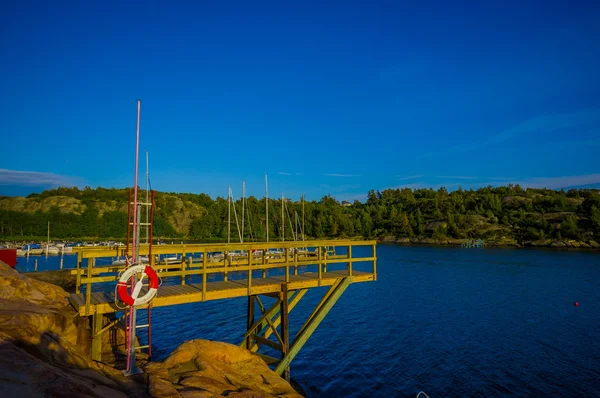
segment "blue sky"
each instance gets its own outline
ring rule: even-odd
[[[249,2],[47,2],[31,3],[8,1],[0,7],[0,128],[3,150],[0,159],[0,195],[16,195],[60,185],[123,187],[133,185],[136,99],[142,99],[141,150],[149,149],[152,187],[161,191],[200,192],[226,197],[230,182],[237,197],[246,179],[248,194],[264,195],[264,172],[268,173],[270,194],[298,198],[304,191],[310,200],[330,193],[340,199],[364,199],[368,190],[398,187],[472,187],[518,183],[526,186],[551,188],[600,183],[597,157],[600,147],[600,8],[597,2],[411,2]]]

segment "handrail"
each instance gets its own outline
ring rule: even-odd
[[[290,267],[293,267],[293,275],[299,275],[298,266],[318,265],[318,280],[322,280],[328,264],[345,264],[349,275],[353,275],[353,263],[362,262],[372,262],[372,273],[376,280],[376,241],[319,240],[300,242],[259,242],[228,244],[209,244],[163,245],[153,247],[153,256],[150,261],[154,268],[163,271],[158,274],[162,277],[180,277],[183,285],[187,276],[202,275],[202,291],[206,293],[207,275],[216,274],[223,274],[225,281],[229,272],[247,272],[248,294],[252,294],[252,280],[266,278],[266,270],[280,268],[285,268],[285,281],[290,282]],[[71,270],[71,275],[76,275],[76,293],[80,293],[81,286],[86,285],[86,312],[88,315],[91,302],[90,292],[94,283],[117,281],[119,274],[126,266],[114,266],[94,267],[89,265],[98,258],[115,256],[110,254],[112,249],[104,247],[102,249],[90,248],[77,251],[78,260],[76,269]],[[154,264],[156,254],[182,254],[182,263],[170,264]],[[372,253],[364,257],[355,257],[356,252],[351,249],[357,246],[372,246]],[[184,255],[192,253],[201,253],[200,263],[189,262]],[[332,254],[341,248],[348,250],[345,254]],[[252,275],[252,271],[262,271],[262,276]],[[268,252],[267,249],[283,249],[283,251]],[[89,263],[87,267],[81,266],[84,259]],[[231,256],[232,252],[244,253],[239,255]],[[307,251],[294,250],[306,247]],[[139,253],[143,253],[143,245]],[[165,247],[162,251],[156,249]],[[257,250],[263,252],[255,254]]]

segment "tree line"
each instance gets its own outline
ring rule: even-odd
[[[485,187],[474,190],[418,189],[402,188],[368,192],[366,201],[340,202],[330,195],[314,201],[289,201],[282,204],[280,200],[269,199],[269,240],[279,240],[284,236],[286,240],[321,238],[409,238],[418,237],[440,239],[482,238],[490,240],[507,238],[522,241],[556,239],[595,240],[600,233],[600,191],[593,189],[552,190],[548,189],[524,189],[517,184],[499,187]],[[4,208],[0,213],[0,238],[8,239],[46,236],[47,222],[51,222],[51,237],[61,239],[95,238],[102,239],[125,239],[127,232],[127,213],[128,189],[58,188],[27,196],[28,201],[40,203],[49,198],[64,197],[77,199],[79,204],[66,211],[57,205],[34,211],[17,211]],[[239,241],[241,233],[243,241],[265,241],[267,236],[265,199],[251,197],[231,203],[225,198],[201,194],[157,192],[153,226],[155,238],[181,238],[204,241]],[[175,220],[186,225],[186,229],[176,228]],[[192,207],[196,210],[190,216],[186,210]],[[177,206],[177,200],[183,202],[183,206]],[[4,199],[0,197],[0,209]]]

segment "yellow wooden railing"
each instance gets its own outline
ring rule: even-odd
[[[149,259],[151,265],[160,272],[161,278],[170,277],[180,277],[180,284],[185,285],[187,276],[202,275],[202,297],[206,296],[207,276],[211,274],[223,274],[223,281],[228,281],[228,272],[247,272],[248,295],[252,295],[252,280],[258,278],[251,271],[262,271],[262,278],[266,278],[266,271],[270,269],[285,268],[285,283],[290,282],[290,272],[298,276],[299,266],[317,265],[317,279],[321,280],[329,264],[345,264],[348,275],[353,276],[353,263],[364,262],[372,263],[373,280],[376,280],[376,241],[322,240],[300,242],[286,242],[219,244],[203,244],[153,245],[152,255]],[[125,246],[74,247],[74,252],[78,254],[77,268],[70,271],[76,277],[76,293],[80,294],[81,286],[86,286],[86,314],[90,314],[91,293],[93,284],[98,283],[116,281],[124,266],[95,266],[96,259],[116,257],[122,257],[127,254]],[[167,254],[181,254],[181,262],[177,264],[160,264],[156,257]],[[368,246],[372,248],[370,255],[362,257],[355,257],[353,247]],[[186,256],[201,253],[200,262],[193,262]],[[149,250],[148,245],[140,245],[140,255],[147,255]],[[88,264],[83,265],[84,259]]]

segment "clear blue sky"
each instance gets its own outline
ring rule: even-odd
[[[161,191],[202,192],[226,197],[229,182],[239,197],[243,178],[251,195],[263,196],[265,171],[269,174],[270,194],[298,198],[303,191],[312,200],[329,193],[340,199],[364,198],[368,190],[398,187],[473,187],[511,183],[552,188],[599,183],[598,156],[600,148],[600,13],[599,2],[485,2],[356,2],[160,2],[107,1],[37,2],[7,1],[0,5],[0,124],[2,151],[0,158],[0,195],[16,195],[58,185],[123,187],[133,185],[136,98],[142,99],[141,150],[149,149],[152,187]]]

